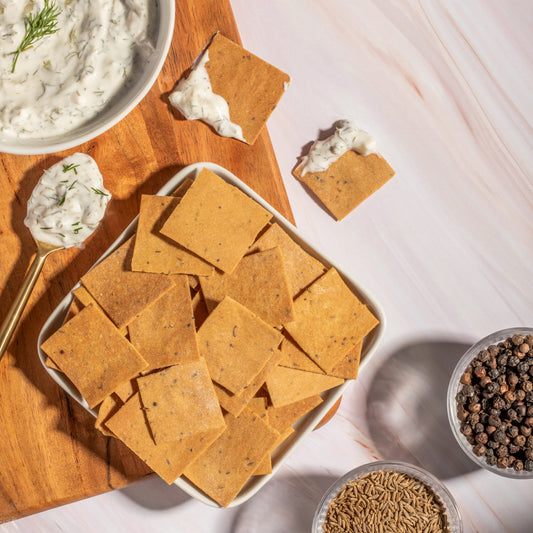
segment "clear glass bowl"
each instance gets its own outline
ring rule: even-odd
[[[529,335],[533,335],[533,328],[523,327],[517,327],[498,331],[487,336],[469,348],[461,358],[457,364],[451,377],[447,394],[447,407],[449,422],[453,433],[459,445],[467,456],[478,465],[483,468],[498,475],[510,478],[519,479],[529,479],[533,478],[533,472],[523,471],[518,472],[510,468],[503,469],[487,464],[484,457],[480,457],[474,454],[471,445],[460,431],[460,422],[457,415],[457,409],[455,397],[461,387],[460,378],[470,363],[480,351],[491,345],[497,344],[516,334]]]
[[[408,475],[419,480],[432,489],[444,506],[446,511],[450,533],[463,533],[463,526],[458,507],[453,497],[446,487],[434,476],[428,472],[416,466],[401,462],[379,461],[363,465],[349,472],[337,480],[326,492],[316,510],[313,522],[312,529],[312,533],[323,533],[323,526],[330,504],[340,492],[345,485],[368,473],[383,470],[390,470]]]

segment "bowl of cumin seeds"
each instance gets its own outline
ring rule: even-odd
[[[449,491],[439,480],[425,470],[406,463],[379,461],[361,466],[349,472],[337,480],[324,495],[316,511],[312,529],[313,533],[343,533],[347,532],[360,533],[406,533],[410,532],[431,533],[462,533],[463,529],[458,507]]]

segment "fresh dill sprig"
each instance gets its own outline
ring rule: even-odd
[[[104,196],[108,196],[110,195],[106,193],[101,190],[97,189],[93,187],[90,188],[96,193],[96,194]]]
[[[74,170],[74,172],[77,176],[77,172],[76,168],[80,166],[80,164],[70,164],[66,165],[63,165],[63,173],[65,173],[71,170]]]
[[[37,14],[31,14],[24,18],[25,34],[21,43],[16,51],[12,52],[14,55],[11,72],[14,73],[17,61],[21,53],[31,48],[37,42],[47,36],[57,32],[59,28],[57,28],[58,17],[61,11],[55,2],[49,3],[49,0],[45,0],[44,8]]]
[[[61,199],[58,204],[58,206],[62,206],[65,202],[67,193],[72,189],[77,182],[79,180],[74,180],[74,182],[67,187]]]

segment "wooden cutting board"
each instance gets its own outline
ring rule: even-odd
[[[163,70],[150,92],[132,113],[104,135],[71,150],[47,156],[17,156],[0,153],[0,322],[4,318],[21,284],[36,247],[23,223],[28,199],[43,170],[75,151],[89,152],[101,168],[105,184],[113,196],[103,223],[83,250],[73,249],[58,252],[49,257],[6,355],[0,363],[0,523],[124,486],[150,473],[146,467],[126,448],[116,440],[103,437],[94,428],[94,419],[56,385],[41,366],[36,350],[38,333],[52,310],[138,213],[141,194],[155,192],[182,167],[200,161],[212,161],[225,167],[248,184],[276,209],[292,220],[292,215],[268,134],[264,130],[253,146],[218,136],[203,123],[184,120],[169,108],[166,96],[216,30],[238,42],[238,33],[228,0],[178,0],[176,4],[176,20],[173,42]]]

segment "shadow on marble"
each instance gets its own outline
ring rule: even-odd
[[[446,405],[448,384],[454,367],[469,345],[451,341],[423,341],[405,345],[385,359],[373,377],[367,397],[367,418],[370,435],[378,452],[384,459],[404,461],[420,466],[442,479],[450,479],[480,469],[467,458],[459,447],[449,425]]]
[[[192,498],[177,486],[169,485],[156,475],[153,478],[145,480],[141,483],[136,483],[130,486],[120,489],[120,493],[134,502],[138,505],[146,509],[158,511],[165,510],[177,507],[183,504]]]
[[[247,533],[263,531],[273,532],[284,531],[295,533],[310,533],[315,511],[324,493],[336,480],[338,476],[314,475],[299,476],[291,475],[278,475],[268,483],[253,497],[247,502],[238,507],[230,533]]]

